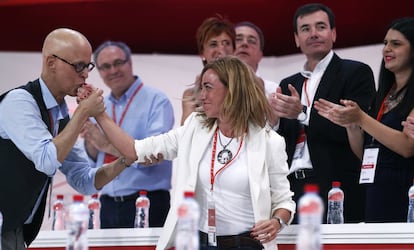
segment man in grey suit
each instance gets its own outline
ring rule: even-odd
[[[307,183],[314,183],[319,185],[320,193],[326,208],[327,200],[327,194],[331,186],[331,181],[340,181],[345,194],[344,212],[345,222],[362,222],[364,217],[364,187],[358,183],[361,163],[353,153],[349,145],[346,129],[338,126],[318,115],[317,111],[312,108],[313,101],[323,98],[335,103],[339,103],[341,99],[350,99],[356,101],[363,110],[367,109],[375,93],[375,85],[372,71],[369,66],[360,62],[342,59],[333,52],[332,48],[336,38],[335,18],[333,13],[328,7],[321,4],[308,4],[298,8],[293,19],[296,46],[301,49],[306,58],[303,71],[281,80],[280,86],[270,99],[274,112],[277,117],[275,127],[281,135],[285,137],[290,169],[289,178],[295,202],[303,195],[303,186]]]

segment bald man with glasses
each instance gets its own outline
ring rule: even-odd
[[[102,94],[103,90],[93,90],[89,98],[80,102],[70,120],[64,97],[69,96],[77,97],[79,87],[84,85],[89,72],[95,67],[91,60],[92,48],[85,36],[74,30],[63,28],[59,28],[48,34],[44,42],[42,52],[42,70],[39,78],[15,89],[9,91],[0,96],[0,210],[3,214],[2,250],[18,250],[25,249],[35,239],[41,226],[45,209],[48,190],[56,171],[60,170],[66,177],[68,183],[78,192],[86,195],[98,192],[103,186],[114,178],[126,168],[125,158],[121,157],[101,168],[91,168],[83,145],[77,144],[77,139],[83,125],[89,117],[99,114],[105,111]]]

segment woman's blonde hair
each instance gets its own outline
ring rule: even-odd
[[[201,78],[208,69],[214,70],[217,74],[219,79],[228,90],[228,92],[224,99],[221,109],[221,113],[226,120],[229,121],[234,129],[234,136],[241,136],[246,132],[249,122],[261,127],[266,126],[267,118],[271,117],[271,111],[270,106],[262,88],[260,86],[260,80],[251,69],[251,68],[235,56],[227,56],[215,60],[205,65],[201,73]],[[207,118],[205,113],[202,110],[199,114],[205,118],[204,122],[207,127],[212,128],[217,118]]]

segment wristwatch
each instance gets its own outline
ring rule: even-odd
[[[126,161],[125,157],[122,157],[120,161],[120,163],[126,167],[127,169],[130,165],[127,164]]]
[[[276,219],[280,225],[280,227],[278,231],[278,233],[282,231],[284,228],[288,226],[279,216],[276,215],[272,217],[272,219]]]
[[[302,122],[306,120],[307,118],[307,106],[303,105],[302,104],[302,109],[301,114],[300,112],[297,118],[298,121]]]

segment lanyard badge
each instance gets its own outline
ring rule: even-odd
[[[208,245],[211,246],[217,246],[216,227],[215,204],[213,196],[213,191],[211,191],[207,201],[208,209]]]
[[[306,135],[305,130],[303,125],[301,123],[301,128],[299,132],[299,135],[297,140],[295,149],[293,157],[293,159],[298,159],[302,158],[303,154],[304,154],[304,150],[306,141]]]
[[[363,159],[362,162],[360,178],[359,182],[360,184],[365,183],[374,183],[375,173],[375,171],[377,164],[379,149],[378,147],[368,147],[364,149]]]

